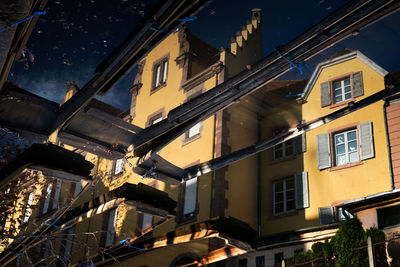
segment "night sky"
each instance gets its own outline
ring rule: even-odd
[[[93,75],[95,67],[115,48],[143,17],[147,10],[158,0],[49,0],[46,10],[47,14],[41,16],[33,33],[30,38],[24,55],[19,62],[15,62],[8,77],[21,87],[53,101],[60,102],[66,90],[65,82],[75,80],[81,88]],[[230,46],[230,38],[236,34],[250,17],[252,8],[261,8],[263,13],[263,30],[265,55],[269,54],[274,48],[289,41],[348,1],[344,0],[313,0],[301,1],[295,0],[263,1],[259,0],[233,1],[214,0],[209,5],[196,15],[197,19],[186,24],[194,34],[217,48]],[[338,51],[346,47],[359,50],[389,72],[400,70],[399,50],[400,38],[400,13],[396,13],[362,31],[359,35],[350,37],[307,62],[311,69],[315,68],[316,64]],[[130,96],[128,89],[133,83],[135,72],[134,67],[106,96],[97,98],[124,110],[129,108]],[[301,76],[298,70],[294,69],[280,78],[306,79],[312,74],[306,69]]]

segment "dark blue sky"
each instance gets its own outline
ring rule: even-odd
[[[79,86],[83,86],[92,76],[95,68],[122,40],[142,18],[146,11],[157,0],[49,0],[46,15],[42,15],[28,43],[24,59],[15,63],[10,73],[9,78],[25,89],[54,101],[60,102],[66,90],[65,81],[76,80]],[[217,48],[229,46],[230,40],[241,28],[250,17],[252,8],[261,8],[263,13],[263,30],[265,54],[272,52],[275,47],[289,41],[347,2],[347,0],[314,0],[300,1],[296,0],[262,1],[258,0],[230,1],[214,0],[197,15],[197,19],[186,24],[193,33]],[[400,69],[399,45],[400,41],[400,13],[396,13],[362,31],[359,35],[350,37],[307,62],[313,70],[318,62],[346,47],[359,50],[391,73]],[[129,86],[134,82],[134,68],[104,97],[99,99],[123,109],[128,109],[130,104]],[[280,78],[307,79],[311,74],[307,69],[301,76],[298,70],[294,69]],[[28,56],[34,54],[34,60]]]

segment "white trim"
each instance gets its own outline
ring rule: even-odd
[[[378,65],[359,51],[353,51],[355,52],[348,53],[344,55],[319,63],[316,68],[304,89],[303,94],[297,99],[300,100],[306,101],[319,76],[323,69],[352,59],[357,58],[359,59],[383,77],[385,77],[388,73],[387,71]]]

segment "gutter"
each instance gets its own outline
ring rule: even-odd
[[[261,207],[262,203],[261,194],[262,194],[261,185],[261,179],[262,175],[261,170],[261,152],[257,153],[257,230],[258,238],[261,237],[261,219],[262,211]],[[260,142],[261,140],[261,117],[259,113],[257,113],[257,141]]]
[[[391,189],[394,190],[395,188],[393,170],[392,160],[391,151],[390,140],[388,128],[387,117],[387,113],[386,109],[389,105],[389,101],[386,99],[384,100],[383,109],[384,119],[385,129],[385,133],[387,144],[388,158],[389,162],[389,166],[391,185]]]

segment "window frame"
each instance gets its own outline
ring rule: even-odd
[[[398,208],[400,211],[400,204],[397,204],[393,205],[380,208],[376,210],[377,220],[377,224],[380,230],[381,229],[389,229],[393,228],[400,227],[400,220],[397,224],[393,224],[388,226],[384,226],[384,221],[381,219],[379,218],[382,218],[382,212],[386,211],[384,210],[389,210],[394,208]]]
[[[354,72],[350,72],[340,76],[334,77],[335,78],[329,80],[330,90],[331,104],[328,106],[331,108],[336,108],[336,107],[348,104],[350,102],[354,102],[355,100],[354,94],[353,77]],[[346,79],[349,78],[351,91],[351,98],[349,99],[338,102],[335,101],[334,91],[335,91],[333,86],[335,82],[341,81]]]
[[[193,141],[199,139],[202,135],[204,125],[204,121],[199,122],[193,126],[182,135],[182,146],[183,146]],[[203,86],[203,83],[199,86],[194,88],[187,92],[185,102],[187,102],[205,92],[205,90]],[[190,136],[190,130],[194,128],[194,127],[198,127],[198,133],[194,134],[195,135]]]
[[[355,166],[362,164],[363,164],[360,153],[360,140],[359,131],[360,133],[359,127],[360,123],[356,121],[356,123],[349,124],[342,127],[333,129],[328,131],[330,144],[331,154],[331,166],[329,169],[333,171]],[[349,162],[345,164],[339,165],[336,164],[336,154],[335,139],[335,135],[348,132],[353,130],[356,130],[357,142],[357,149],[358,161],[353,162]]]
[[[295,179],[294,175],[292,176],[288,176],[284,178],[277,180],[273,181],[272,186],[273,191],[272,195],[273,201],[273,216],[277,216],[294,212],[296,211],[296,190]],[[276,209],[276,186],[278,183],[282,183],[283,190],[278,193],[283,192],[283,211],[281,212],[277,212]],[[288,180],[292,180],[293,184],[293,198],[288,201],[293,201],[294,205],[293,209],[288,210],[287,207],[287,201],[288,203],[287,196],[286,197],[287,193],[286,185]]]
[[[273,146],[273,159],[274,161],[288,158],[289,157],[291,157],[295,155],[295,149],[294,138],[287,140],[277,145]],[[287,142],[290,141],[292,142],[292,145],[291,154],[286,155],[286,150]],[[278,145],[282,145],[282,149],[281,147],[282,152],[282,156],[278,157],[276,157],[277,146],[280,146]]]
[[[157,91],[161,88],[165,86],[166,86],[168,78],[169,59],[169,55],[166,55],[153,63],[152,72],[152,84],[150,92],[151,94]],[[158,74],[157,70],[159,68],[160,72]]]

